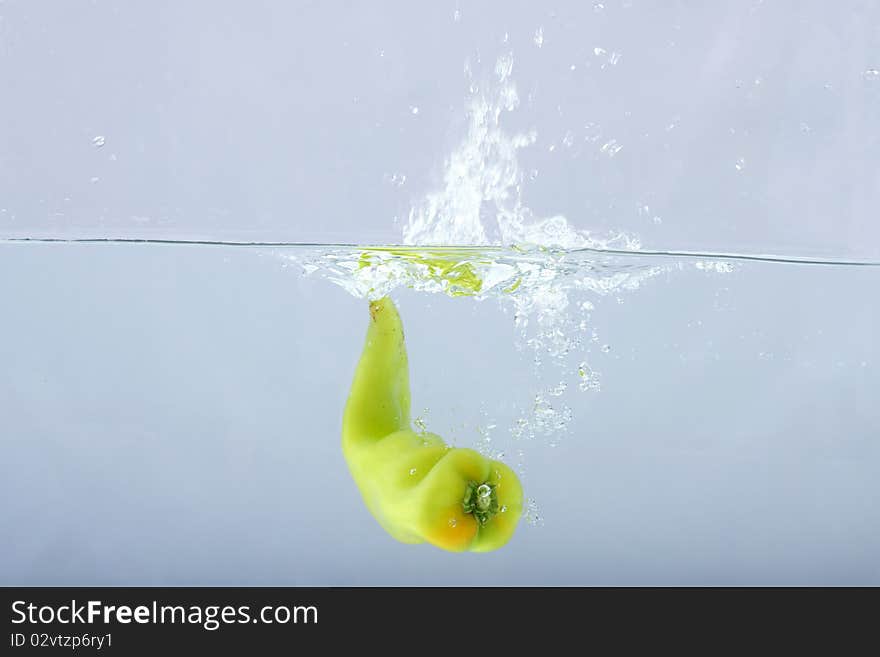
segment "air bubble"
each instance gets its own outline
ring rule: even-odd
[[[103,147],[105,144],[105,137],[102,135],[96,135],[92,140],[92,144],[97,148]]]
[[[582,362],[578,368],[578,375],[581,380],[579,386],[582,391],[587,391],[598,392],[600,389],[600,377],[598,373],[592,370],[586,362]]]
[[[412,476],[416,474],[417,470],[416,468],[411,468],[409,471],[409,475]]]
[[[543,525],[543,519],[539,511],[537,504],[534,499],[528,499],[526,507],[524,517],[527,523],[532,526],[538,526]]]
[[[533,39],[535,45],[539,48],[543,47],[544,37],[544,31],[542,26],[536,30]]]
[[[413,423],[416,428],[417,433],[423,435],[427,432],[427,427],[425,419],[429,411],[427,408],[422,411],[422,414],[414,419]]]

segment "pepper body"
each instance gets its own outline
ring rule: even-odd
[[[450,551],[491,551],[504,545],[512,535],[522,513],[523,501],[522,489],[514,472],[502,462],[488,459],[474,450],[448,447],[437,434],[416,432],[411,428],[409,373],[402,323],[393,302],[386,297],[370,303],[370,325],[344,413],[342,437],[343,452],[352,475],[368,508],[387,532],[397,540],[407,543],[426,542]]]

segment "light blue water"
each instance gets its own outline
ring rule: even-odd
[[[0,582],[7,584],[481,584],[880,583],[880,426],[876,296],[880,268],[871,263],[806,263],[719,255],[473,248],[393,251],[373,247],[366,267],[362,248],[326,245],[238,246],[100,242],[96,243],[0,243],[0,293],[4,310],[0,336],[2,438],[0,526],[7,537],[0,560]],[[383,532],[364,508],[342,458],[339,440],[341,413],[367,324],[366,295],[390,291],[398,302],[407,333],[415,416],[450,442],[502,458],[519,472],[531,508],[508,547],[489,555],[450,555],[430,547],[399,545]],[[485,281],[477,296],[449,296],[462,288],[425,265],[425,257],[445,259],[454,275],[466,264]]]

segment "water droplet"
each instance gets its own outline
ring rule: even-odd
[[[594,12],[598,13],[602,12],[605,8],[604,4],[600,2],[596,2],[595,4],[594,2],[593,8]]]
[[[417,115],[418,114],[420,110],[418,106],[410,106],[410,110],[413,115]]]
[[[595,56],[599,57],[600,56],[604,56],[607,52],[604,48],[600,47],[594,47],[593,51]]]
[[[799,126],[800,131],[805,134],[811,132],[811,127],[805,122],[801,122]]]
[[[654,216],[652,220],[654,224],[658,225],[662,223],[662,218],[659,216]]]
[[[400,187],[404,185],[406,181],[406,175],[401,173],[385,173],[384,179],[393,186]]]
[[[742,171],[745,167],[746,162],[744,158],[740,157],[735,163],[735,167],[737,171]]]
[[[593,303],[589,301],[586,301],[581,304],[581,308],[586,311],[590,311],[594,309],[595,307]]]
[[[603,145],[600,149],[600,151],[606,154],[610,157],[614,157],[622,149],[622,145],[617,143],[616,139],[611,139]]]
[[[461,13],[460,9],[456,8],[453,13],[453,18],[454,22],[460,22],[461,18]]]
[[[482,498],[488,498],[491,494],[491,488],[488,484],[483,484],[478,487],[477,492],[478,496]]]
[[[542,26],[535,31],[533,40],[536,46],[539,48],[543,47],[544,37],[544,31]]]
[[[577,65],[573,64],[571,65],[570,66],[570,71],[574,71],[576,70],[576,66]]]
[[[508,508],[506,505],[502,505],[500,509],[501,514],[502,513],[506,513]]]
[[[409,471],[409,475],[412,476],[416,474],[417,470],[416,468],[411,468]]]
[[[94,176],[90,178],[90,183],[94,184],[100,181],[99,177],[95,176]]]
[[[608,353],[610,352],[612,348],[610,345],[606,344],[601,347],[601,351],[604,353]]]
[[[872,68],[866,70],[863,74],[863,79],[870,81],[880,80],[880,69]]]
[[[97,135],[92,139],[92,143],[95,147],[99,148],[104,146],[105,144],[105,137],[102,135]]]
[[[454,518],[450,518],[448,522],[448,525],[453,528],[457,526],[457,520]]]

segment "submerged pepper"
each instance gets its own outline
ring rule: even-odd
[[[437,434],[414,432],[411,426],[409,372],[402,324],[394,303],[387,297],[370,303],[370,323],[365,344],[344,412],[342,435],[343,452],[352,475],[368,508],[385,530],[394,538],[405,543],[427,542],[445,550],[485,552],[499,548],[511,538],[522,512],[523,502],[522,488],[514,472],[502,462],[488,459],[472,449],[448,447]]]

